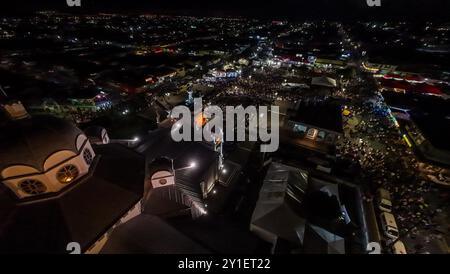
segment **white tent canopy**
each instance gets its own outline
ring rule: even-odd
[[[302,239],[297,236],[303,235],[306,222],[304,218],[298,216],[286,202],[287,195],[295,195],[289,192],[289,183],[293,184],[296,189],[305,192],[307,184],[307,175],[304,171],[277,163],[272,163],[267,174],[260,192],[256,207],[253,213],[250,230],[268,242],[275,243],[277,238],[280,237],[288,241],[302,244]],[[294,200],[301,202],[303,197],[296,196]]]
[[[320,227],[308,223],[305,233],[304,249],[306,253],[332,254],[345,254],[345,240],[341,237],[326,230]]]
[[[337,81],[334,79],[329,77],[325,77],[324,76],[320,77],[316,77],[312,78],[312,83],[310,84],[318,86],[330,87],[332,88],[337,87]]]
[[[308,182],[308,172],[278,163],[272,163],[270,166],[261,189],[257,203],[251,219],[250,230],[264,240],[275,245],[280,238],[295,245],[302,246],[305,253],[325,253],[338,254],[345,253],[345,243],[344,239],[318,226],[310,224],[306,218],[298,212],[304,210],[303,203],[307,188],[317,191],[318,190],[327,193],[331,196],[339,196],[337,186],[321,181]]]

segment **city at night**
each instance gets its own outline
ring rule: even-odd
[[[177,254],[171,269],[204,271],[277,268],[276,255],[288,255],[286,260],[297,261],[307,254],[385,254],[450,254],[450,5],[447,1],[327,0],[234,1],[222,2],[168,0],[164,1],[73,0],[35,1],[18,0],[5,3],[0,12],[0,254]]]

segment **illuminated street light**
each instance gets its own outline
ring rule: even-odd
[[[189,169],[193,169],[197,167],[197,163],[193,161],[187,166],[185,167],[175,169],[174,166],[174,161],[175,160],[171,159],[172,164],[172,168],[173,172],[183,170]]]

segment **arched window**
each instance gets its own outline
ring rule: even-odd
[[[87,165],[91,165],[93,161],[93,155],[91,151],[89,150],[91,149],[86,149],[83,151],[83,155],[84,161],[85,161]]]
[[[313,140],[316,139],[318,132],[318,130],[314,128],[310,128],[309,130],[308,128],[307,135],[306,137]]]
[[[41,194],[46,192],[47,190],[46,186],[41,182],[37,180],[33,179],[29,179],[22,181],[19,185],[20,189],[27,194],[32,195],[36,195]]]
[[[67,184],[73,181],[78,177],[79,173],[78,169],[76,166],[72,165],[67,165],[63,167],[57,172],[57,177],[58,181],[64,184]]]
[[[333,134],[328,134],[326,137],[325,141],[329,143],[333,143],[335,140],[336,136]]]
[[[317,140],[319,141],[323,141],[325,139],[326,135],[327,134],[323,131],[319,131],[318,135],[317,136]]]
[[[299,133],[303,134],[306,133],[307,129],[307,127],[303,125],[299,124],[294,124],[294,126],[293,131]]]
[[[172,174],[171,172],[164,170],[156,172],[151,176],[151,180],[152,186],[153,188],[162,187],[168,185],[173,185],[175,184],[173,172]]]

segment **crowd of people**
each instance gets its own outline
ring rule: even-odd
[[[434,239],[441,239],[445,233],[450,232],[450,228],[441,217],[448,205],[448,192],[441,193],[431,181],[419,171],[419,163],[413,152],[406,144],[398,127],[391,118],[390,113],[380,94],[374,93],[370,99],[364,96],[358,98],[350,108],[352,115],[358,118],[359,123],[349,130],[348,138],[344,138],[340,144],[339,149],[344,156],[359,162],[361,169],[361,180],[366,183],[369,199],[373,198],[372,194],[379,188],[384,188],[391,193],[393,204],[393,211],[400,229],[400,237],[406,241],[412,242],[416,239],[425,239],[430,242]],[[424,252],[425,243],[416,243],[408,247],[410,252]],[[427,237],[419,237],[424,230]],[[441,196],[446,194],[447,198]],[[443,225],[440,221],[444,221]]]
[[[377,90],[375,85],[370,85],[370,75],[365,78],[360,76],[353,80],[342,82],[342,88],[332,95],[350,103],[347,109],[351,114],[344,119],[344,123],[351,119],[358,122],[347,128],[345,138],[341,138],[337,148],[338,153],[360,166],[361,170],[359,178],[366,188],[366,198],[372,200],[377,189],[382,188],[388,190],[391,194],[393,205],[393,211],[399,227],[400,238],[407,243],[408,252],[419,253],[426,252],[425,246],[435,239],[441,239],[446,235],[450,234],[450,227],[445,216],[450,206],[448,192],[438,190],[436,185],[419,169],[420,163],[412,150],[405,142],[401,131],[397,122],[393,117],[381,94]],[[214,83],[214,94],[217,105],[249,101],[253,105],[278,100],[293,102],[303,99],[305,89],[283,85],[287,80],[308,83],[306,79],[289,79],[295,76],[282,69],[274,69],[266,68],[265,70],[257,69],[232,81],[219,81]]]
[[[308,90],[307,85],[311,81],[310,77],[306,77],[302,75],[294,74],[286,69],[276,69],[268,67],[264,69],[249,70],[245,75],[236,79],[225,81],[218,80],[213,83],[215,92],[221,94],[235,96],[250,96],[255,99],[270,101],[279,100],[292,102],[296,102],[304,96],[304,91]],[[302,85],[294,86],[289,86],[285,84],[291,81],[298,83],[302,83]]]

